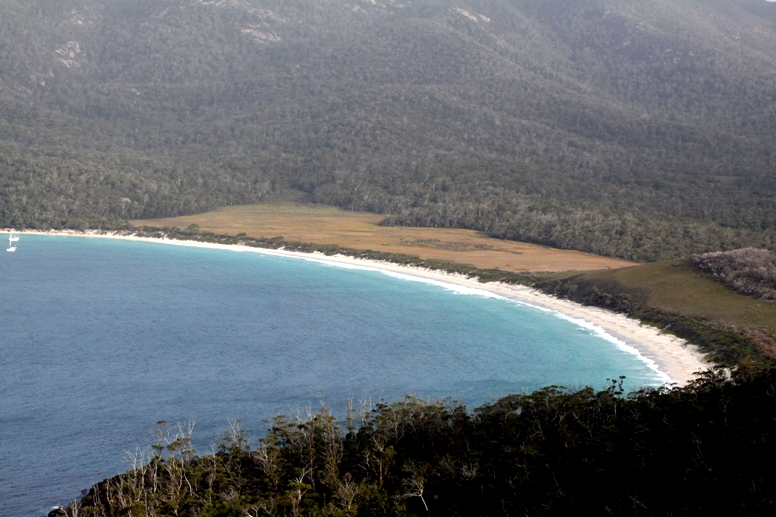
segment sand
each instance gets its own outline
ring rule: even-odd
[[[552,313],[586,327],[618,346],[636,355],[658,374],[666,384],[683,386],[693,379],[696,372],[706,370],[712,366],[696,348],[683,340],[621,314],[594,307],[584,306],[580,304],[548,295],[526,286],[517,286],[501,283],[483,283],[461,275],[345,256],[328,256],[318,253],[313,254],[230,245],[113,235],[94,232],[36,232],[28,231],[15,233],[109,238],[238,251],[311,260],[343,267],[374,270],[411,280],[429,282],[460,291],[493,295],[518,303],[533,306]],[[23,251],[23,241],[19,241],[21,245],[19,251]]]

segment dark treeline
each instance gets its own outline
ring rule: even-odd
[[[75,151],[65,148],[31,149],[16,145],[0,146],[0,226],[22,229],[77,229],[95,228],[110,229],[126,227],[129,219],[162,217],[208,211],[224,205],[253,203],[266,198],[273,190],[271,181],[244,164],[234,162],[224,165],[232,174],[218,168],[214,169],[196,159],[156,160],[134,153],[113,154],[99,151]],[[251,170],[250,174],[240,174],[246,169]]]
[[[774,249],[776,241],[776,175],[775,164],[776,6],[759,0],[668,1],[656,5],[620,0],[531,1],[511,0],[380,2],[325,0],[314,2],[259,0],[200,2],[184,0],[1,0],[0,47],[0,226],[54,227],[113,226],[128,218],[189,214],[225,205],[288,197],[388,215],[386,224],[473,228],[497,236],[640,260],[652,260],[747,246]]]
[[[510,396],[470,411],[458,403],[425,401],[411,398],[392,404],[362,405],[351,410],[344,422],[339,422],[326,410],[296,418],[280,416],[273,420],[259,447],[252,450],[239,426],[234,424],[215,455],[199,457],[191,448],[191,429],[160,426],[159,439],[136,469],[94,485],[79,501],[50,515],[84,516],[356,516],[639,515],[770,515],[774,512],[776,448],[772,442],[776,427],[776,371],[737,369],[730,378],[724,371],[708,371],[685,388],[647,390],[624,396],[615,380],[608,390],[546,388],[530,394]]]

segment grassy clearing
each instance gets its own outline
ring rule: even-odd
[[[594,271],[576,275],[568,273],[541,275],[536,285],[545,292],[583,303],[625,313],[644,322],[667,330],[699,346],[712,361],[729,366],[748,363],[768,364],[776,355],[776,304],[765,302],[734,292],[711,277],[694,270],[687,259],[647,264],[613,271]]]
[[[454,229],[378,226],[384,217],[379,215],[344,211],[329,206],[289,203],[278,203],[229,207],[207,213],[173,218],[133,221],[137,226],[174,227],[185,228],[192,224],[198,224],[201,230],[233,235],[244,233],[253,238],[281,236],[287,241],[340,246],[348,248],[416,255],[422,258],[468,264],[485,269],[499,269],[515,272],[534,272],[579,271],[620,268],[635,265],[631,262],[572,251],[561,250],[524,243],[489,238],[476,231]]]
[[[613,271],[600,272],[591,272],[587,274],[591,279],[606,279],[615,280],[626,288],[644,290],[647,296],[647,304],[651,307],[692,317],[701,317],[720,322],[732,327],[739,328],[757,329],[771,333],[776,332],[776,303],[763,301],[737,293],[705,274],[699,273],[685,259],[647,264]]]

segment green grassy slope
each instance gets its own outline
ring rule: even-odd
[[[546,292],[584,303],[624,312],[649,324],[656,325],[701,346],[711,359],[722,364],[733,365],[745,362],[769,362],[776,354],[776,304],[740,294],[724,286],[713,278],[694,269],[687,260],[659,262],[615,270],[546,275],[538,280],[537,286]]]
[[[607,279],[616,281],[627,288],[645,290],[647,294],[646,303],[651,307],[692,317],[702,317],[721,322],[732,327],[757,329],[776,334],[776,303],[763,301],[737,293],[709,276],[698,272],[686,260],[677,260],[654,263],[617,270],[587,273],[590,279]]]

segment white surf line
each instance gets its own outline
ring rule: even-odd
[[[691,380],[695,372],[707,369],[710,365],[696,349],[682,340],[664,333],[657,328],[643,325],[640,321],[621,314],[594,307],[584,306],[571,301],[557,298],[525,286],[515,286],[496,282],[483,284],[475,279],[446,272],[340,256],[327,257],[319,261],[342,265],[342,260],[362,262],[370,265],[348,265],[362,269],[372,269],[394,277],[434,284],[460,293],[499,298],[506,301],[534,308],[564,319],[592,332],[642,361],[665,384],[685,384]],[[619,327],[632,327],[631,333],[641,335],[629,337],[608,325],[600,323],[593,316],[597,313],[605,314],[609,319],[615,319]],[[666,354],[666,345],[675,349],[672,354]],[[526,293],[535,300],[526,299]],[[684,356],[677,361],[676,355]],[[499,291],[509,291],[503,294]]]
[[[498,299],[536,309],[577,325],[582,328],[591,331],[597,336],[613,344],[619,349],[634,356],[655,373],[661,384],[680,384],[670,374],[662,369],[660,362],[644,355],[640,349],[627,343],[600,325],[578,316],[568,314],[557,308],[549,308],[526,301],[499,294],[489,290],[481,284],[477,286],[465,286],[460,283],[473,283],[478,281],[467,277],[460,276],[457,283],[452,282],[447,278],[436,279],[428,276],[454,276],[446,272],[419,268],[340,255],[327,256],[321,253],[308,254],[281,250],[267,250],[247,248],[251,251],[261,253],[269,251],[269,255],[298,258],[310,261],[342,268],[377,272],[403,280],[420,282],[441,287],[459,294],[479,296]],[[532,290],[534,295],[562,302],[566,301]],[[640,321],[609,311],[610,313],[642,326]],[[508,284],[494,283],[503,287],[509,287]],[[228,247],[230,245],[214,245]],[[406,271],[396,271],[402,268]]]
[[[643,355],[639,349],[620,339],[599,325],[582,318],[567,314],[557,309],[552,309],[492,292],[483,287],[472,287],[416,275],[388,270],[374,266],[369,267],[361,266],[353,266],[331,261],[319,260],[336,266],[348,268],[375,271],[396,278],[438,286],[458,294],[478,296],[495,299],[531,308],[545,313],[574,324],[613,344],[619,349],[634,356],[655,373],[661,384],[671,384],[676,382],[668,373],[662,370],[657,361]],[[460,282],[477,281],[469,278],[460,278]],[[415,272],[415,268],[397,265]],[[432,273],[443,273],[430,270],[420,270]],[[501,287],[509,285],[501,283]],[[545,296],[544,293],[538,293]]]

